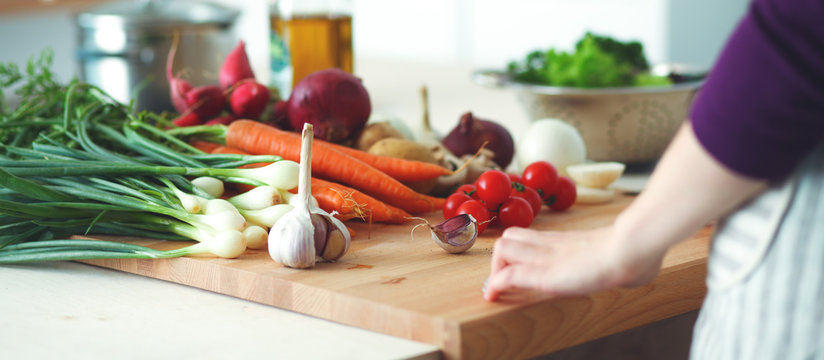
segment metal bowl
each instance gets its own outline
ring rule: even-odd
[[[595,161],[616,161],[632,164],[642,164],[657,161],[686,117],[693,97],[703,81],[704,73],[696,69],[681,65],[660,65],[653,68],[653,73],[668,76],[676,80],[673,86],[660,86],[608,88],[578,88],[545,86],[516,82],[504,71],[484,70],[473,72],[473,81],[479,85],[498,88],[509,88],[516,91],[518,100],[524,107],[531,121],[546,118],[556,118],[568,122],[580,132],[587,149],[587,159]]]

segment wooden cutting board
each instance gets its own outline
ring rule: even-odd
[[[536,299],[520,303],[488,303],[481,298],[481,289],[488,274],[493,245],[502,230],[489,228],[468,252],[457,255],[449,254],[433,243],[424,227],[411,232],[414,225],[390,225],[349,222],[356,234],[349,252],[338,263],[323,263],[310,270],[289,269],[274,263],[265,251],[248,251],[238,259],[203,257],[151,260],[92,260],[87,263],[196,287],[378,332],[439,346],[447,359],[488,359],[533,357],[680,314],[699,308],[705,294],[706,262],[710,229],[706,228],[672,249],[665,258],[660,275],[651,283],[640,288],[611,290],[590,296],[558,299]],[[543,213],[533,222],[532,228],[562,230],[587,229],[609,224],[632,198],[623,196],[610,203],[601,205],[577,205],[563,213]],[[181,247],[180,243],[153,240],[123,239],[127,241],[162,249]],[[433,223],[443,220],[438,212],[425,217]]]

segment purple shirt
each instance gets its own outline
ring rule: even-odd
[[[735,172],[748,177],[773,180],[787,176],[796,166],[824,137],[824,0],[754,0],[747,13],[731,36],[694,101],[690,116],[697,139],[713,157]]]

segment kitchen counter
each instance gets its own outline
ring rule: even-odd
[[[347,326],[244,300],[168,282],[72,262],[4,266],[0,272],[0,307],[6,310],[0,321],[0,344],[6,357],[17,359],[49,358],[59,356],[63,358],[248,358],[264,356],[278,358],[390,359],[404,358],[431,359],[440,357],[437,347]],[[375,112],[397,116],[414,128],[421,117],[419,87],[424,84],[429,87],[431,117],[437,130],[445,134],[464,111],[473,111],[477,116],[497,120],[509,127],[516,140],[527,124],[526,116],[511,93],[501,90],[481,88],[472,84],[469,78],[470,70],[457,66],[439,66],[372,61],[356,62],[356,71],[370,91]],[[629,187],[642,187],[646,174],[629,174],[623,181]]]

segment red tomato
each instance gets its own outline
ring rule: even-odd
[[[573,205],[577,197],[577,192],[575,184],[568,178],[561,175],[558,179],[555,189],[546,201],[552,210],[557,211],[562,211],[567,209]]]
[[[524,185],[531,187],[537,191],[543,200],[547,200],[550,195],[554,190],[555,185],[557,181],[558,175],[557,171],[553,165],[545,161],[537,161],[530,164],[525,168],[522,176]]]
[[[525,227],[529,227],[531,224],[534,218],[532,206],[524,198],[518,197],[509,197],[502,205],[499,210],[499,215],[501,224],[505,229],[512,226]]]
[[[479,233],[483,232],[487,228],[491,216],[489,211],[486,207],[481,201],[472,199],[464,202],[459,207],[454,215],[464,214],[468,214],[472,216],[478,223],[478,229]]]
[[[503,171],[497,170],[487,170],[479,176],[475,183],[479,199],[487,203],[490,207],[495,208],[509,197],[512,187],[510,178]]]
[[[443,214],[445,219],[448,219],[456,215],[456,212],[459,206],[464,202],[473,199],[465,193],[461,192],[457,192],[450,195],[445,201],[443,208]]]
[[[528,186],[524,185],[520,183],[513,183],[513,188],[510,195],[511,196],[519,197],[524,199],[530,204],[533,211],[533,215],[537,216],[541,209],[543,201],[539,193],[534,189]]]
[[[455,192],[462,192],[468,195],[474,199],[478,199],[477,195],[476,186],[473,184],[464,184],[457,188]]]
[[[515,182],[522,183],[522,179],[520,175],[511,173],[507,173],[507,174],[512,182],[515,183]]]

